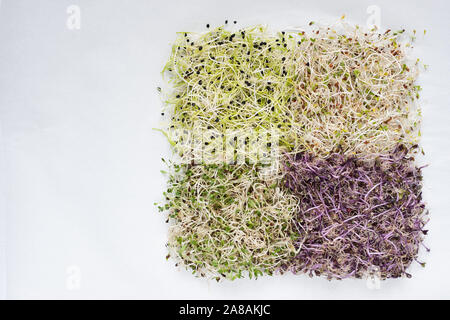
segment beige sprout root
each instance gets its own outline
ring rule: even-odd
[[[298,137],[298,143],[293,147],[299,151],[309,151],[324,157],[335,151],[350,155],[375,156],[393,150],[398,143],[409,145],[416,143],[417,132],[414,132],[418,124],[413,102],[420,87],[414,86],[418,68],[414,66],[407,67],[404,50],[390,33],[383,35],[372,33],[365,33],[358,28],[351,28],[344,34],[339,34],[329,28],[322,28],[295,48],[294,52],[297,78],[296,83],[296,95],[288,107],[292,115],[292,137]]]

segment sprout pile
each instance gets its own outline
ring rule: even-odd
[[[406,155],[406,148],[400,145],[390,154],[378,157],[374,160],[367,160],[335,154],[330,155],[327,159],[320,159],[308,153],[300,153],[294,156],[288,156],[284,166],[286,187],[298,197],[300,204],[295,220],[300,233],[295,245],[300,252],[291,263],[283,267],[296,273],[303,272],[312,275],[324,275],[330,278],[342,279],[353,276],[360,279],[371,270],[379,270],[381,278],[396,278],[408,274],[405,269],[416,259],[423,236],[427,231],[423,229],[427,220],[422,201],[421,182],[422,176],[419,168],[414,167]]]
[[[240,278],[247,274],[256,277],[264,273],[271,274],[279,268],[283,262],[295,256],[294,240],[297,235],[293,228],[294,214],[297,210],[299,200],[293,195],[289,194],[279,186],[280,177],[264,175],[259,166],[199,165],[174,165],[172,174],[169,180],[169,188],[165,194],[170,208],[169,248],[183,265],[202,275],[217,273],[230,279]]]
[[[413,85],[417,75],[418,61],[410,67],[407,66],[404,52],[399,48],[398,39],[388,31],[384,34],[365,33],[358,28],[351,29],[344,34],[339,34],[329,28],[319,28],[312,37],[305,37],[294,52],[296,69],[295,94],[288,107],[292,115],[292,134],[298,139],[294,145],[294,152],[308,151],[324,158],[335,151],[348,155],[374,156],[392,151],[398,143],[402,143],[411,146],[417,142],[418,111],[412,103],[419,95],[420,86]]]
[[[334,26],[317,26],[312,21],[307,28],[272,33],[263,25],[234,30],[221,26],[202,34],[179,32],[169,58],[162,73],[172,88],[168,91],[158,88],[165,100],[162,114],[166,121],[161,130],[173,147],[175,161],[169,162],[168,185],[160,211],[167,212],[169,225],[168,256],[197,275],[219,280],[293,272],[325,277],[329,279],[363,278],[376,269],[382,279],[410,276],[406,269],[417,259],[424,238],[427,212],[421,193],[422,174],[414,159],[419,150],[421,112],[417,102],[421,88],[416,82],[422,64],[407,58],[410,46],[405,30],[380,32],[364,30],[341,22]],[[271,140],[256,143],[264,155],[252,163],[249,153],[237,162],[239,151],[235,150],[231,157],[224,153],[224,146],[245,144],[244,152],[255,145],[247,137],[267,131]],[[268,156],[273,154],[271,170],[258,160]],[[234,133],[234,139],[229,141],[230,132]]]
[[[280,145],[293,152],[308,151],[322,157],[339,150],[347,154],[377,154],[391,151],[399,142],[411,145],[417,143],[418,112],[412,103],[419,95],[420,86],[413,85],[418,73],[418,61],[408,67],[404,51],[397,41],[403,31],[396,33],[389,31],[384,34],[366,33],[357,28],[352,28],[341,34],[330,28],[318,28],[309,36],[304,32],[282,32],[272,35],[264,27],[254,27],[232,32],[220,27],[203,35],[180,33],[173,46],[170,59],[164,69],[169,75],[175,89],[166,102],[172,115],[170,127],[199,128],[213,128],[218,131],[267,129],[275,126],[282,134]]]

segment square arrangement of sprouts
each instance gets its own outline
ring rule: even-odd
[[[367,31],[342,23],[337,26],[317,26],[311,22],[309,30],[270,32],[266,27],[258,26],[231,31],[222,26],[202,34],[181,32],[175,40],[170,57],[162,72],[172,87],[169,92],[162,92],[165,98],[163,114],[168,124],[161,130],[172,144],[176,161],[168,162],[170,175],[164,204],[159,205],[160,211],[167,211],[169,225],[168,256],[197,275],[219,279],[223,277],[230,279],[289,271],[338,279],[353,277],[361,278],[376,269],[381,279],[411,275],[406,270],[417,257],[425,235],[426,211],[421,194],[421,169],[416,166],[414,156],[417,152],[420,135],[420,111],[416,103],[421,87],[415,84],[421,64],[408,59],[407,52],[411,45],[404,30],[380,33],[376,30]],[[251,155],[247,134],[267,131],[272,140],[259,143],[263,154],[273,154],[271,170]],[[235,147],[240,140],[244,144],[240,151],[225,155],[230,145]],[[228,140],[229,132],[235,132],[234,140]],[[182,139],[199,133],[194,139]]]

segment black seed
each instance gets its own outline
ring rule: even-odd
[[[211,26],[208,24],[205,26],[208,28]]]
[[[237,24],[237,21],[232,22],[235,24]]]
[[[199,48],[200,52],[202,50],[202,46],[199,46],[198,50]]]

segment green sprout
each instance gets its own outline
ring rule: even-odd
[[[244,165],[240,166],[226,165],[181,165],[182,170],[178,173],[173,172],[169,180],[169,187],[166,193],[169,205],[167,209],[170,223],[169,232],[169,245],[170,255],[183,265],[201,276],[224,277],[232,280],[247,275],[251,278],[276,272],[280,265],[295,253],[293,235],[295,231],[292,221],[298,202],[295,197],[284,192],[278,184],[281,177],[264,174],[263,167]],[[183,174],[189,171],[191,175]]]

